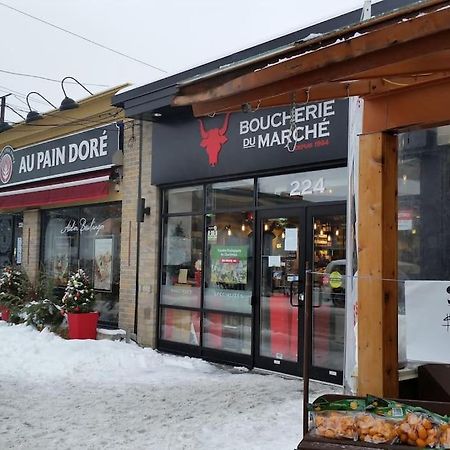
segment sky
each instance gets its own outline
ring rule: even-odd
[[[73,76],[95,93],[126,82],[139,86],[219,58],[363,6],[364,0],[223,0],[0,0],[0,14],[3,31],[2,56],[0,60],[0,70],[29,74],[61,80],[66,76]],[[28,109],[25,100],[27,93],[36,90],[58,107],[64,96],[59,83],[0,72],[0,94],[12,93],[7,102],[25,116]],[[111,52],[5,7],[6,4],[146,63],[138,62]],[[69,97],[80,100],[89,94],[77,85],[64,83]],[[34,93],[30,98],[32,108],[42,112],[54,109]],[[22,119],[8,110],[7,120],[16,122]]]

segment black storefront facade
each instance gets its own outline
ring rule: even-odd
[[[161,242],[160,257],[158,349],[200,357],[210,360],[301,375],[303,310],[306,268],[323,273],[345,273],[348,124],[349,116],[348,101],[332,101],[197,119],[187,114],[161,119],[153,124],[152,157],[152,182],[161,188]],[[316,305],[313,336],[314,346],[313,371],[316,378],[341,384],[344,361],[345,307],[345,287],[318,282],[314,287]]]
[[[303,310],[302,305],[307,268],[317,273],[312,289],[314,304],[312,374],[314,378],[341,384],[343,379],[344,349],[354,354],[354,342],[346,342],[345,324],[353,321],[353,315],[345,307],[345,273],[354,237],[347,224],[347,199],[353,196],[347,165],[349,146],[358,129],[347,100],[300,104],[294,97],[285,108],[269,109],[242,105],[242,111],[197,118],[190,107],[174,107],[173,102],[180,88],[217,72],[226,73],[229,68],[262,68],[270,62],[276,63],[281,49],[287,58],[298,42],[360,22],[362,10],[351,12],[181,73],[117,95],[113,99],[113,105],[124,108],[126,116],[149,122],[152,137],[142,148],[144,155],[149,145],[151,157],[151,180],[142,177],[141,186],[149,182],[158,187],[161,216],[159,235],[159,273],[156,281],[158,318],[154,332],[156,345],[160,350],[200,357],[204,359],[301,375]],[[372,5],[372,14],[377,15],[412,3],[404,0],[388,0]],[[268,56],[260,62],[260,55]]]

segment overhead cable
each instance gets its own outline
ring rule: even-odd
[[[0,2],[0,6],[2,6],[23,15],[38,21],[63,32],[69,34],[85,41],[91,44],[99,47],[111,52],[154,69],[164,73],[168,73],[167,71],[156,66],[148,63],[139,59],[133,57],[104,45],[78,34],[52,23],[33,15],[2,2]]]
[[[3,69],[0,69],[1,74],[2,73],[19,76],[34,78],[43,80],[48,81],[57,82],[59,85],[61,82],[61,80],[51,78],[43,76],[37,75],[18,72],[11,71]],[[104,84],[88,83],[83,82],[83,84],[88,85],[100,87],[108,87],[110,86]],[[76,84],[73,82],[67,81],[69,83]]]

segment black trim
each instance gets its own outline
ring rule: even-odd
[[[229,352],[224,350],[219,350],[203,347],[202,350],[202,357],[206,360],[211,362],[228,364],[235,365],[240,365],[250,369],[253,368],[252,356],[243,354]]]
[[[173,309],[189,311],[193,311],[200,312],[201,310],[201,308],[190,307],[188,306],[176,305],[164,304],[160,303],[159,305],[162,310],[162,308],[167,309]]]
[[[182,343],[160,339],[159,341],[158,350],[172,353],[180,355],[187,356],[201,357],[201,351],[200,347]]]
[[[272,176],[285,175],[296,173],[301,173],[319,170],[325,170],[333,168],[347,167],[348,163],[347,158],[337,158],[339,159],[322,162],[316,162],[308,164],[295,165],[290,167],[276,167],[269,169],[242,173],[231,176],[222,176],[211,178],[198,179],[196,180],[177,183],[163,184],[159,184],[158,187],[163,190],[208,184],[236,181],[253,178],[259,178]]]

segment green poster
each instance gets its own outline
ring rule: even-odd
[[[239,284],[247,284],[247,260],[248,246],[231,246],[211,245],[211,282],[216,283]]]

